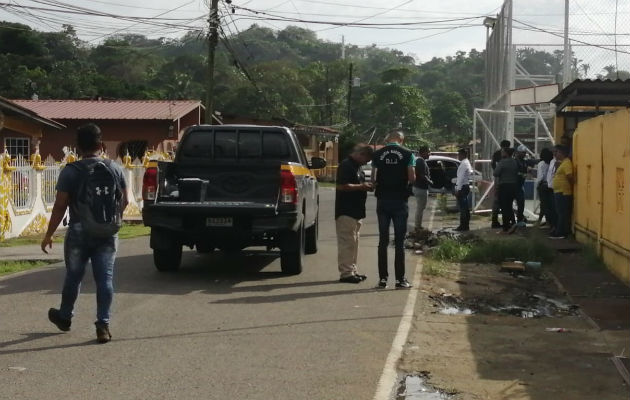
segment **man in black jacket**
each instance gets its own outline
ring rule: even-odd
[[[378,250],[379,288],[386,288],[388,279],[388,262],[387,251],[389,244],[389,224],[393,222],[395,235],[395,266],[396,288],[406,289],[411,287],[405,276],[405,261],[404,242],[407,230],[408,208],[408,199],[411,190],[411,186],[415,181],[415,156],[410,150],[403,147],[404,136],[402,132],[394,131],[388,135],[386,146],[375,152],[373,158],[373,163],[376,186],[377,212],[379,227],[379,243]]]
[[[501,209],[499,198],[499,186],[495,179],[494,190],[494,198],[492,210],[492,228],[498,228],[502,227],[498,219],[499,213]],[[492,157],[491,162],[491,166],[493,171],[495,170],[498,164],[502,159],[502,150],[504,149],[511,148],[511,142],[507,140],[502,140],[500,144],[500,149],[495,152]]]

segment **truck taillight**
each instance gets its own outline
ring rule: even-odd
[[[142,197],[144,201],[153,201],[156,199],[157,189],[157,172],[158,172],[156,167],[150,167],[146,169],[143,179]]]
[[[281,179],[280,200],[282,203],[289,204],[297,204],[298,196],[297,183],[294,175],[291,171],[285,170],[281,170]]]

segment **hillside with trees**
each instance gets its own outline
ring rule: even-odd
[[[483,104],[485,54],[474,49],[468,52],[460,51],[451,57],[437,58],[418,65],[412,56],[393,49],[346,45],[345,59],[341,59],[341,44],[320,40],[313,31],[291,26],[279,31],[254,25],[245,31],[222,37],[217,50],[216,67],[215,109],[226,115],[250,116],[263,119],[282,118],[297,123],[341,127],[349,138],[379,141],[388,129],[401,127],[415,144],[425,141],[437,144],[467,141],[470,135],[472,109]],[[73,26],[67,25],[59,32],[40,32],[21,24],[0,22],[0,77],[0,95],[7,98],[78,99],[205,99],[205,90],[207,49],[205,39],[201,34],[192,32],[178,39],[151,39],[137,35],[116,35],[95,46],[79,40]],[[556,74],[560,72],[562,55],[531,50],[518,53],[518,59],[535,73]],[[360,78],[360,86],[352,88],[350,124],[347,119],[348,81],[351,62],[354,77]]]

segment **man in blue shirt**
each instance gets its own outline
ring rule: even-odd
[[[388,134],[387,145],[375,152],[372,159],[374,179],[376,185],[375,194],[377,198],[377,212],[379,227],[378,265],[380,281],[377,287],[386,288],[388,279],[388,265],[387,251],[389,244],[389,232],[390,222],[394,224],[395,242],[395,268],[396,288],[406,289],[412,287],[405,276],[405,259],[404,242],[407,231],[408,207],[408,198],[411,192],[411,188],[415,180],[415,156],[410,150],[403,147],[404,136],[402,132],[395,131]]]
[[[112,338],[109,330],[110,312],[113,296],[113,273],[118,241],[118,234],[105,237],[91,236],[82,224],[85,217],[78,212],[78,188],[85,178],[78,166],[69,164],[61,170],[56,187],[57,192],[47,232],[41,244],[42,250],[47,253],[46,249],[52,247],[52,236],[60,223],[67,209],[70,208],[70,219],[64,242],[64,258],[66,266],[66,273],[62,293],[60,309],[51,308],[48,313],[48,319],[62,331],[70,331],[74,308],[88,261],[90,260],[96,286],[97,309],[96,334],[98,343],[106,343]],[[74,164],[87,165],[102,162],[103,141],[100,128],[94,124],[88,124],[77,128],[77,145],[82,159]],[[108,163],[123,190],[121,209],[115,211],[121,214],[128,203],[125,191],[126,186],[122,169],[115,163]]]

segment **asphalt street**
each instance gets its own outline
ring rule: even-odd
[[[369,399],[373,397],[400,321],[409,290],[377,290],[377,234],[374,197],[369,198],[367,218],[363,227],[359,260],[361,272],[369,276],[362,284],[339,284],[336,262],[336,240],[334,230],[334,190],[323,188],[321,194],[319,254],[307,256],[304,273],[297,276],[281,275],[278,254],[253,251],[230,257],[222,254],[197,255],[195,251],[186,251],[180,272],[166,274],[155,271],[147,237],[121,241],[115,276],[115,298],[111,327],[113,341],[103,345],[96,344],[94,331],[95,301],[93,279],[87,272],[70,333],[62,333],[46,320],[48,307],[58,307],[63,276],[63,263],[0,279],[0,399],[11,399]],[[409,254],[407,262],[408,280],[412,280],[417,258]],[[390,262],[390,281],[393,277],[393,258]]]

